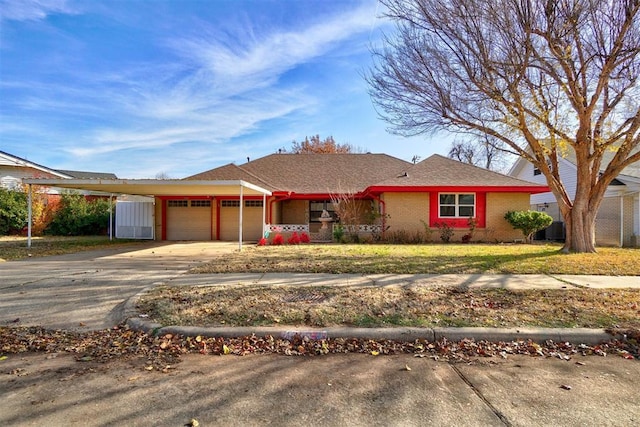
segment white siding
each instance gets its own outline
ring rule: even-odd
[[[154,202],[138,202],[116,201],[116,238],[145,239],[154,239],[153,231],[154,217]]]

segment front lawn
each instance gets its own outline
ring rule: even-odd
[[[360,245],[312,244],[302,245],[247,247],[242,251],[218,257],[192,271],[193,273],[276,272],[380,274],[443,274],[454,273],[549,274],[640,275],[640,249],[620,248],[599,248],[597,254],[559,254],[560,245],[554,244],[437,244],[415,245]]]
[[[161,287],[153,290],[138,301],[138,309],[155,321],[164,325],[235,326],[266,326],[283,325],[317,327],[345,326],[372,327],[410,326],[415,327],[460,326],[479,327],[533,327],[640,328],[640,289],[608,289],[516,290],[495,289],[467,290],[442,286],[413,286],[301,287],[291,286],[265,287],[242,284],[231,286]]]
[[[110,241],[108,236],[54,236],[32,237],[32,248],[27,248],[27,238],[20,236],[0,236],[0,261],[8,261],[22,259],[30,257],[38,257],[79,252],[86,250],[117,248],[147,243],[149,241],[139,240],[115,239]]]

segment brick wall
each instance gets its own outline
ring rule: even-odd
[[[388,216],[386,223],[389,228],[388,232],[403,230],[412,233],[424,230],[423,224],[419,220],[423,220],[428,223],[429,219],[429,193],[384,193],[383,197],[386,207],[386,213]]]
[[[309,202],[306,200],[288,200],[282,202],[282,224],[307,224],[309,221],[309,212],[308,210],[309,206]]]
[[[486,204],[486,228],[476,228],[473,241],[511,241],[524,238],[519,230],[514,230],[503,217],[508,210],[526,210],[530,209],[529,200],[529,194],[521,193],[488,193]],[[421,221],[429,222],[429,193],[385,193],[383,197],[386,204],[386,212],[389,216],[387,223],[390,232],[399,230],[403,230],[411,233],[424,231],[424,227]],[[469,229],[457,229],[451,241],[459,241],[463,235],[467,233]],[[438,229],[432,229],[431,239],[439,240]]]
[[[522,211],[530,209],[530,195],[525,193],[487,193],[486,210],[486,230],[479,230],[476,234],[476,238],[490,242],[495,241],[512,241],[516,239],[523,239],[524,237],[521,231],[514,229],[504,218],[505,213],[510,210],[515,211]]]

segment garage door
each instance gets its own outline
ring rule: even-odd
[[[262,237],[263,215],[263,200],[244,200],[243,219],[243,240],[253,241],[257,241]],[[239,200],[221,200],[220,211],[220,240],[227,241],[237,241],[239,228]]]
[[[211,240],[211,226],[212,222],[211,209],[211,200],[167,200],[167,240],[194,240],[198,241],[207,240]]]

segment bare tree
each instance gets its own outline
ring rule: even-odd
[[[595,252],[595,217],[609,183],[627,166],[640,160],[640,88],[638,84],[640,65],[640,0],[381,0],[387,7],[386,16],[395,21],[397,32],[384,38],[384,48],[374,52],[377,61],[367,76],[372,97],[397,134],[414,135],[442,129],[491,136],[508,150],[530,162],[544,174],[566,223],[566,241],[562,251]],[[573,156],[577,167],[577,191],[569,195],[558,171],[559,157]],[[610,161],[603,156],[611,152]]]
[[[454,140],[448,153],[448,157],[466,163],[496,171],[503,171],[507,168],[508,160],[512,156],[502,149],[500,141],[496,141],[495,138],[486,135],[478,138],[459,140]]]
[[[306,136],[304,141],[299,142],[293,141],[292,143],[291,152],[295,154],[318,154],[341,153],[356,153],[363,152],[363,150],[350,144],[337,144],[332,136],[330,136],[321,141],[319,134],[310,138]]]

